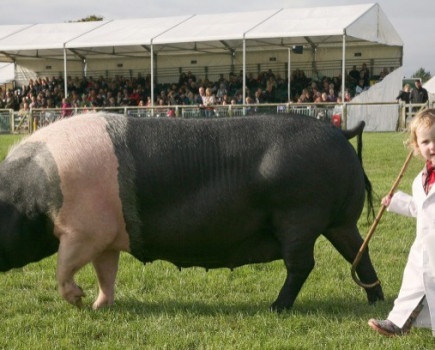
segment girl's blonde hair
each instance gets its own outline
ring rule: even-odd
[[[435,108],[430,108],[422,110],[415,115],[408,127],[410,134],[408,139],[405,144],[414,152],[414,155],[420,155],[419,146],[418,148],[416,132],[420,127],[428,128],[432,127],[435,123]]]

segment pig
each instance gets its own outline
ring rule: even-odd
[[[5,160],[0,165],[0,272],[38,261],[57,252],[56,278],[60,295],[71,304],[81,306],[84,293],[74,280],[75,273],[91,261],[97,274],[99,293],[93,305],[94,309],[112,305],[115,297],[114,287],[121,250],[129,253],[144,263],[159,259],[169,261],[179,267],[233,268],[247,264],[262,263],[283,259],[287,273],[285,283],[270,309],[278,312],[290,309],[315,264],[313,253],[315,241],[322,233],[348,262],[353,261],[363,241],[356,226],[364,206],[366,192],[371,195],[370,183],[363,170],[359,146],[357,153],[347,139],[361,133],[363,127],[343,132],[328,123],[298,115],[203,119],[157,118],[136,118],[106,113],[92,113],[61,120],[37,131],[12,148]],[[378,280],[367,250],[357,268],[357,274],[363,283],[372,283]],[[384,299],[381,285],[365,289],[369,303]]]

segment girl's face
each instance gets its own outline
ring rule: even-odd
[[[435,123],[430,127],[421,127],[416,130],[417,144],[420,152],[424,159],[431,162],[434,167],[435,165]]]

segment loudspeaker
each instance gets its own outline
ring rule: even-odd
[[[292,52],[296,54],[302,54],[303,52],[303,46],[298,45],[294,45],[292,48]]]

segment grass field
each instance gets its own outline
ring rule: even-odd
[[[231,272],[225,269],[207,271],[199,268],[184,269],[180,272],[171,264],[159,261],[145,266],[126,254],[122,254],[117,282],[117,301],[112,308],[92,312],[90,306],[97,293],[96,279],[91,266],[87,266],[77,274],[77,280],[87,294],[84,308],[76,309],[62,300],[57,292],[55,276],[56,255],[20,269],[0,274],[0,349],[411,349],[434,349],[434,341],[428,329],[413,329],[409,336],[393,339],[379,336],[366,325],[370,317],[385,318],[399,289],[404,265],[415,234],[414,220],[385,213],[370,243],[371,257],[383,285],[386,300],[373,306],[368,305],[364,291],[354,283],[350,275],[350,266],[322,236],[315,246],[316,266],[299,295],[292,311],[279,315],[268,311],[269,305],[274,301],[285,279],[285,269],[281,261],[238,268]],[[365,133],[363,153],[365,169],[374,186],[377,212],[380,197],[387,193],[395,179],[408,153],[402,144],[407,135],[396,133]],[[412,180],[422,166],[423,162],[414,158],[399,188],[409,192]],[[6,149],[17,137],[0,135],[0,159],[4,158]],[[362,235],[366,235],[369,228],[363,213],[359,225]]]

